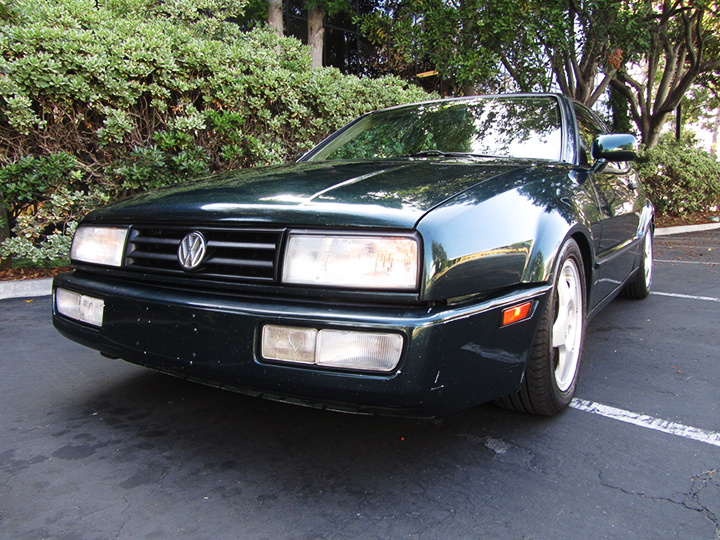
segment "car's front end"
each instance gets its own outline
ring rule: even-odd
[[[528,350],[536,327],[536,311],[544,306],[549,285],[520,283],[532,245],[508,240],[499,251],[495,243],[503,234],[478,242],[472,235],[464,238],[444,223],[478,219],[448,203],[460,184],[471,187],[484,182],[508,181],[527,169],[514,162],[473,165],[422,160],[412,163],[309,164],[272,169],[271,177],[257,181],[254,202],[226,197],[220,202],[208,200],[219,190],[250,182],[244,175],[230,175],[222,181],[166,190],[91,213],[76,233],[72,254],[74,272],[55,279],[54,324],[62,334],[102,353],[179,376],[256,395],[347,410],[428,416],[467,407],[514,392],[520,384]],[[403,184],[417,185],[426,176],[424,200]],[[528,209],[537,208],[516,192],[507,211],[524,199]],[[291,178],[306,176],[302,187],[291,192]],[[362,190],[381,194],[370,200],[357,200]],[[448,177],[445,189],[435,178],[439,169]],[[439,207],[455,215],[436,219]],[[285,193],[269,195],[281,185]]]

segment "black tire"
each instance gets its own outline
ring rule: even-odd
[[[638,300],[646,298],[650,293],[652,282],[653,250],[653,235],[652,228],[648,228],[643,241],[642,256],[640,265],[635,275],[630,282],[628,282],[620,292],[621,297]]]
[[[553,289],[542,316],[534,343],[531,350],[521,389],[516,393],[499,399],[495,402],[502,407],[522,412],[551,416],[559,413],[569,405],[575,392],[582,357],[586,312],[586,299],[585,277],[582,256],[576,241],[569,239],[562,247],[556,268]]]

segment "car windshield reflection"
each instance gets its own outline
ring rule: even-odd
[[[550,160],[556,161],[560,159],[562,138],[561,133],[561,115],[557,101],[551,97],[538,99],[520,96],[479,98],[421,104],[378,112],[362,118],[314,152],[308,161],[404,158],[413,157],[445,158],[450,157],[505,157]]]

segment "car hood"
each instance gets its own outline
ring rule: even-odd
[[[218,222],[314,226],[411,228],[430,210],[480,182],[508,175],[531,166],[528,162],[509,160],[484,161],[455,159],[422,159],[414,160],[303,163],[243,170],[213,176],[203,180],[144,194],[100,209],[91,214],[90,220],[121,223],[132,222],[168,222],[199,223]]]

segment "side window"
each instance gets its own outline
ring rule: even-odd
[[[580,142],[581,146],[580,151],[580,165],[587,165],[591,163],[592,159],[590,154],[594,138],[604,131],[589,110],[578,104],[574,104],[575,112],[578,124]]]

